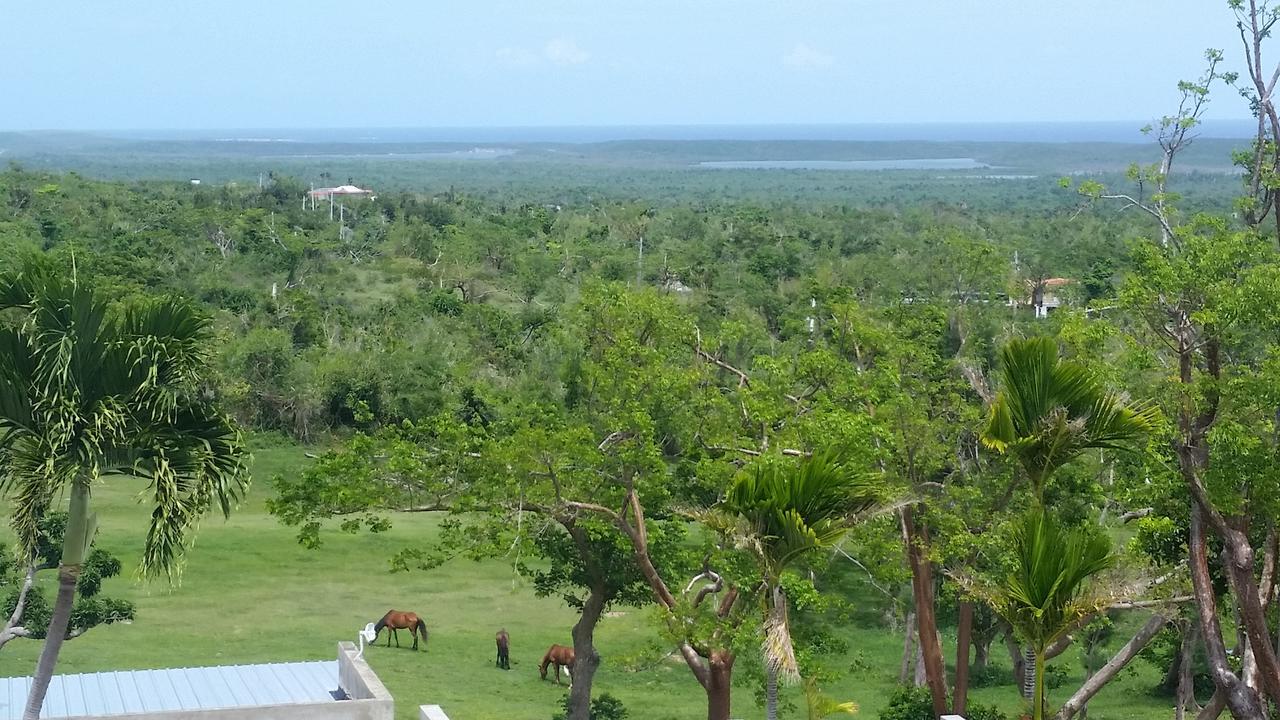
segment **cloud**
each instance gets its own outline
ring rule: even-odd
[[[830,55],[814,48],[804,43],[799,43],[789,52],[783,55],[782,62],[787,66],[802,69],[814,69],[830,67],[834,62],[834,58]]]
[[[546,59],[555,64],[565,66],[582,64],[590,58],[590,53],[584,50],[571,40],[563,38],[556,38],[547,42],[543,54]]]

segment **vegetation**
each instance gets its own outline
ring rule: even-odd
[[[771,147],[634,145],[585,149],[571,172],[589,185],[638,163],[645,172],[602,193],[556,185],[566,167],[513,156],[515,185],[478,187],[479,169],[459,188],[397,190],[398,166],[277,166],[387,182],[377,197],[318,209],[297,177],[272,173],[255,186],[101,181],[10,166],[0,188],[0,488],[11,501],[12,560],[0,567],[12,632],[21,618],[42,622],[43,567],[61,567],[36,678],[46,684],[66,638],[99,626],[66,649],[76,667],[325,656],[325,646],[394,606],[425,615],[434,639],[425,655],[370,650],[409,717],[414,699],[456,702],[471,717],[508,717],[550,692],[528,717],[547,718],[563,703],[527,670],[546,646],[571,637],[577,659],[564,717],[734,717],[752,695],[770,718],[863,711],[898,720],[960,712],[972,717],[1164,716],[1171,693],[1176,711],[1261,719],[1280,699],[1274,603],[1280,551],[1275,465],[1280,384],[1280,121],[1259,56],[1280,8],[1232,1],[1252,61],[1242,77],[1221,71],[1222,53],[1209,51],[1204,76],[1179,85],[1180,107],[1151,126],[1153,163],[1062,182],[1079,192],[961,177],[782,175],[713,191],[690,159]],[[1258,115],[1261,135],[1235,154],[1244,195],[1230,204],[1215,181],[1194,177],[1183,200],[1174,170],[1205,149],[1189,145],[1212,88],[1234,83]],[[116,573],[172,576],[201,516],[244,500],[245,512],[211,537],[210,570],[163,598],[124,584]],[[481,678],[496,627],[511,631],[516,672]],[[197,155],[233,175],[241,165],[182,146],[138,154],[158,166]],[[240,426],[263,448],[258,494],[249,497]],[[128,635],[136,624],[168,633],[164,646],[100,645]],[[121,500],[142,491],[151,517],[141,522]],[[6,670],[35,647],[14,641],[0,660]],[[1045,696],[1055,682],[1077,689],[1056,709]],[[89,498],[109,512],[96,532]],[[1010,661],[991,657],[1003,639]]]
[[[201,385],[207,364],[205,323],[187,303],[159,301],[112,311],[90,284],[55,270],[43,260],[31,259],[0,277],[0,311],[13,311],[16,320],[0,330],[0,490],[13,500],[12,521],[20,564],[34,569],[40,562],[41,529],[55,496],[65,491],[71,496],[58,561],[58,590],[23,717],[33,720],[39,716],[63,640],[70,634],[74,599],[97,527],[89,502],[95,485],[112,476],[129,474],[147,478],[153,509],[139,570],[142,575],[173,574],[200,518],[216,504],[226,516],[247,485],[238,432],[203,396]],[[89,564],[91,573],[102,574],[101,558]]]

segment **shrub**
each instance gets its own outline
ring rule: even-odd
[[[934,720],[931,694],[927,687],[902,686],[892,696],[889,704],[879,715],[880,720]],[[969,701],[965,714],[966,720],[1008,720],[1007,716],[995,707]]]
[[[589,716],[591,720],[624,720],[630,715],[620,700],[608,693],[604,693],[592,699]],[[563,711],[554,715],[552,720],[565,720],[568,714],[569,706],[569,697],[565,696],[563,703]]]

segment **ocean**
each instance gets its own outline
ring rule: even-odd
[[[592,143],[631,140],[689,141],[722,140],[757,141],[917,141],[948,142],[1093,142],[1139,143],[1150,140],[1140,132],[1143,121],[1109,121],[1095,122],[978,123],[781,125],[685,125],[379,128],[257,128],[186,130],[143,129],[97,131],[92,134],[128,139],[285,143],[296,142],[319,143]],[[1195,133],[1206,138],[1250,138],[1256,127],[1254,120],[1207,120]]]

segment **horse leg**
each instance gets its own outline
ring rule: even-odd
[[[410,629],[410,631],[413,638],[413,643],[412,650],[418,650],[419,643],[418,632],[416,627]]]

